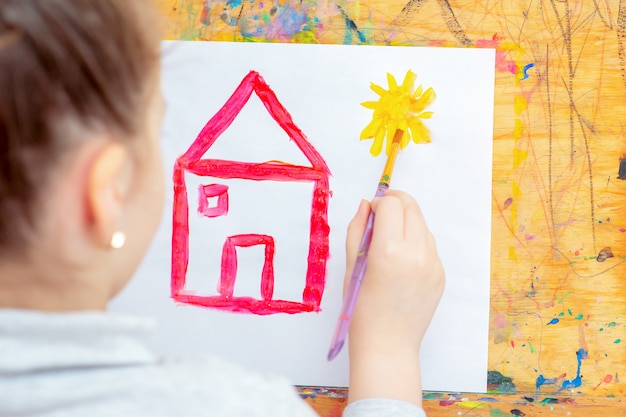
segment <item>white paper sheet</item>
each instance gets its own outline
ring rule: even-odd
[[[192,42],[165,42],[162,81],[168,109],[163,129],[163,151],[169,182],[165,215],[153,245],[133,281],[111,304],[111,310],[156,316],[161,325],[156,349],[165,354],[192,353],[214,354],[257,370],[287,375],[295,385],[347,386],[348,382],[347,347],[332,363],[325,360],[341,304],[345,230],[361,199],[373,196],[385,157],[373,158],[369,153],[370,141],[359,142],[358,135],[373,114],[359,103],[378,98],[368,87],[372,81],[386,88],[386,73],[391,72],[400,82],[409,68],[418,74],[417,82],[435,89],[438,98],[430,108],[435,116],[426,122],[434,138],[431,144],[410,145],[399,154],[391,187],[410,191],[418,200],[436,240],[448,276],[445,293],[421,349],[424,390],[480,392],[486,391],[490,263],[491,184],[494,77],[494,50],[468,49]],[[172,240],[172,168],[177,157],[185,153],[208,120],[219,110],[251,69],[259,72],[308,139],[326,161],[331,172],[329,213],[331,255],[327,267],[327,280],[320,313],[278,314],[263,316],[230,313],[174,303],[170,297],[170,255]],[[274,297],[300,301],[306,272],[312,184],[201,178],[186,175],[190,204],[189,267],[186,286],[198,294],[216,295],[224,237],[239,233],[265,233],[276,238]],[[206,153],[208,157],[253,162],[276,160],[311,166],[305,157],[273,120],[254,93],[235,121]],[[259,298],[263,247],[237,249],[239,269],[234,294]],[[196,214],[197,186],[211,183],[228,184],[232,190],[228,217],[210,219]]]

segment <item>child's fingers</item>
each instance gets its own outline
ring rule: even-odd
[[[358,210],[355,216],[351,221],[348,226],[346,242],[346,255],[347,269],[351,269],[353,266],[356,259],[356,254],[364,233],[370,212],[370,204],[365,200],[361,200]]]
[[[401,200],[393,194],[389,195],[386,194],[384,197],[374,199],[372,202],[372,209],[375,213],[374,224],[374,231],[372,237],[372,245],[389,241],[399,241],[404,239],[404,221],[403,204]]]
[[[426,243],[427,237],[430,233],[427,226],[421,209],[415,200],[407,194],[393,192],[393,195],[397,195],[403,203],[404,211],[404,218],[405,222],[404,237],[408,242],[419,243],[421,244]]]
[[[392,196],[398,198],[402,203],[404,214],[404,238],[409,241],[418,242],[423,243],[425,238],[429,233],[426,223],[421,210],[415,199],[410,194],[395,190],[388,190],[385,194],[385,196]]]

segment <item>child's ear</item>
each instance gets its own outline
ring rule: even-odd
[[[124,202],[130,189],[132,172],[128,148],[116,142],[108,142],[95,156],[88,172],[87,185],[87,206],[89,224],[93,231],[97,244],[108,247],[114,233],[123,227],[122,222]]]

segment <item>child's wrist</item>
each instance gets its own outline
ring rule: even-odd
[[[421,380],[419,356],[417,352],[407,350],[403,352],[399,350],[394,353],[386,353],[366,350],[357,352],[350,351],[350,380],[349,403],[362,399],[371,398],[381,398],[394,399],[409,402],[421,406]]]

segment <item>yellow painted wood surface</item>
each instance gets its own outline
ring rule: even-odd
[[[561,395],[557,397],[536,395],[506,395],[502,394],[492,395],[431,393],[424,396],[423,407],[429,417],[444,417],[453,416],[476,417],[506,417],[510,416],[533,417],[537,416],[554,417],[585,417],[596,416],[609,417],[626,415],[626,406],[623,399],[619,398],[586,397],[566,395]],[[331,389],[315,387],[301,388],[301,394],[305,399],[322,417],[340,417],[347,403],[346,399],[347,391],[343,389]]]
[[[626,310],[626,181],[619,178],[620,161],[626,154],[625,128],[626,104],[626,1],[588,0],[579,1],[555,0],[309,0],[157,0],[166,18],[167,39],[471,47],[497,48],[493,174],[491,302],[489,357],[490,394],[503,404],[515,406],[527,415],[565,415],[557,408],[519,400],[529,395],[558,399],[572,415],[618,415],[625,388],[626,346],[625,320]],[[430,399],[425,402],[429,415],[511,415],[504,406],[492,412],[488,402],[475,410]],[[320,395],[308,401],[342,408],[342,399]],[[322,415],[335,415],[329,406]],[[472,236],[467,236],[467,244],[472,245]]]

